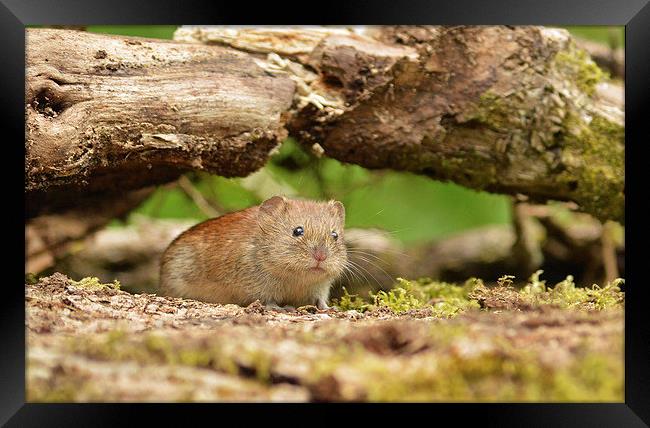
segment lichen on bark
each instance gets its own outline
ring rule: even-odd
[[[505,152],[512,173],[512,183],[500,179],[502,185],[520,187],[521,192],[543,196],[546,191],[550,199],[574,200],[580,208],[602,220],[611,219],[624,223],[624,126],[621,112],[598,105],[596,91],[598,84],[603,82],[606,76],[585,53],[577,48],[572,41],[567,41],[563,49],[552,56],[542,75],[535,73],[520,80],[518,89],[495,93],[493,87],[481,95],[476,112],[469,117],[486,126],[489,131],[507,134],[502,144],[497,144],[496,149]],[[544,162],[529,162],[540,157]],[[503,179],[508,176],[501,171]]]
[[[584,210],[602,219],[624,220],[623,107],[599,98],[605,75],[562,29],[525,26],[396,27],[377,27],[361,34],[345,29],[314,31],[296,29],[250,30],[196,29],[177,33],[181,39],[222,45],[210,46],[30,28],[27,41],[27,123],[26,194],[30,208],[62,209],[50,201],[71,195],[101,195],[171,181],[187,170],[201,170],[226,176],[242,176],[262,167],[273,149],[289,133],[310,149],[317,143],[325,155],[369,168],[386,168],[414,172],[478,189],[507,194],[527,194],[533,201],[573,200]],[[297,43],[298,49],[282,49]]]
[[[323,116],[310,122],[305,117],[314,112],[308,109],[297,113],[288,127],[307,145],[319,143],[328,155],[369,168],[391,168],[424,174],[436,179],[452,181],[471,188],[509,194],[525,193],[534,201],[569,200],[577,202],[581,209],[603,219],[623,220],[624,207],[622,158],[624,149],[622,112],[620,107],[609,105],[599,98],[599,88],[606,76],[563,30],[538,27],[401,27],[395,36],[389,27],[381,40],[417,48],[418,56],[403,57],[387,70],[382,83],[360,97],[347,97],[349,105],[339,117]],[[347,88],[346,74],[337,75]],[[597,127],[589,126],[593,118]]]

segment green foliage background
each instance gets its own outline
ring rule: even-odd
[[[504,224],[511,222],[511,199],[506,196],[473,191],[450,183],[437,182],[422,176],[391,171],[370,171],[354,165],[347,165],[332,159],[318,159],[303,150],[295,141],[288,139],[263,170],[277,184],[301,196],[318,199],[335,198],[342,201],[347,209],[347,227],[378,227],[389,231],[404,243],[432,240],[473,228],[493,224]],[[231,179],[205,174],[192,174],[190,178],[207,199],[228,211],[240,209],[261,202],[261,198],[238,178]],[[192,218],[198,221],[208,218],[181,189],[173,186],[162,186],[133,213],[156,218]],[[171,39],[176,26],[128,26],[91,26],[86,29],[92,32]],[[618,46],[624,45],[624,27],[584,26],[565,27],[574,35],[605,43],[617,40]],[[120,226],[120,222],[116,221],[111,226]]]

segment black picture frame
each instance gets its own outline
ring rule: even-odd
[[[1,134],[5,156],[17,157],[24,153],[24,65],[26,25],[155,24],[450,24],[626,25],[626,172],[627,190],[638,193],[629,199],[626,214],[626,242],[629,247],[626,261],[625,362],[625,402],[616,404],[603,403],[567,404],[450,404],[357,406],[347,414],[383,416],[387,413],[396,413],[409,420],[422,415],[432,423],[449,415],[455,424],[476,416],[483,426],[593,426],[634,427],[650,425],[650,326],[643,296],[646,285],[641,260],[645,233],[640,233],[644,225],[642,166],[634,167],[634,163],[643,162],[642,149],[647,133],[641,133],[645,101],[650,98],[650,0],[555,0],[551,1],[515,0],[500,1],[458,0],[444,2],[424,1],[377,1],[372,4],[334,1],[315,3],[312,8],[307,2],[226,3],[211,1],[185,2],[166,0],[144,2],[117,0],[98,2],[67,0],[52,1],[0,0],[0,81],[2,118],[7,120]],[[214,423],[225,422],[225,410],[237,418],[249,418],[251,414],[238,406],[213,405],[39,404],[25,402],[25,317],[24,290],[17,286],[19,281],[17,274],[15,280],[6,278],[0,316],[2,320],[0,368],[0,422],[9,426],[80,426],[127,425],[136,415],[146,418],[161,417],[169,424],[178,420],[187,424],[203,416],[213,418]],[[258,414],[268,420],[313,422],[297,414],[318,409],[328,414],[328,423],[338,423],[331,413],[342,408],[351,409],[345,405],[261,405]],[[10,227],[10,221],[18,222],[18,216],[11,214],[5,227],[24,243],[20,225]],[[2,167],[13,177],[20,177],[20,162],[10,162]],[[6,258],[5,265],[18,268]],[[17,198],[21,188],[15,183]],[[7,256],[17,252],[10,247]]]

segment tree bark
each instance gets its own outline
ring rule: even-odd
[[[59,209],[75,204],[80,195],[108,194],[173,180],[184,171],[192,169],[207,170],[224,176],[241,176],[262,167],[271,149],[287,135],[279,118],[291,105],[295,83],[288,79],[271,76],[255,64],[250,56],[230,49],[135,38],[119,37],[64,30],[28,29],[27,34],[27,126],[26,189],[30,214],[37,214],[48,208]]]
[[[261,167],[287,131],[302,143],[333,158],[371,168],[388,168],[409,171],[483,190],[511,194],[524,193],[534,201],[570,200],[598,218],[624,221],[624,131],[622,107],[599,94],[608,88],[600,70],[563,30],[534,27],[384,27],[355,31],[337,28],[180,28],[175,36],[177,43],[54,30],[27,30],[27,138],[26,191],[34,212],[57,208],[68,194],[119,191],[172,180],[186,170],[195,169],[226,176],[243,176]]]

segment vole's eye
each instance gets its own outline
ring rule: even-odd
[[[338,233],[336,231],[332,231],[331,234],[331,235],[335,241],[338,239]]]
[[[298,237],[303,235],[304,234],[304,230],[300,225],[293,230],[293,236]]]

